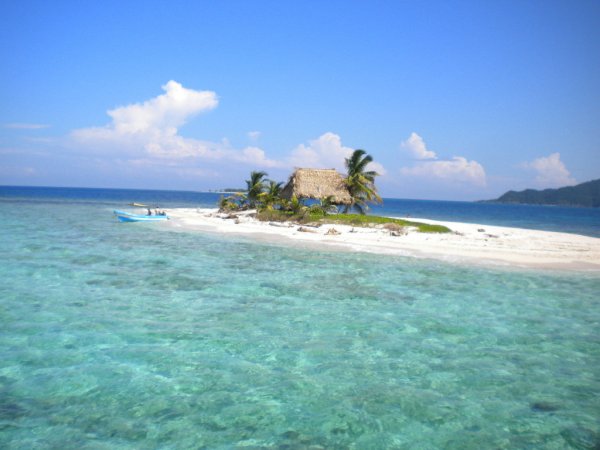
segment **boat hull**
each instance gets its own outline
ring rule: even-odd
[[[117,210],[114,210],[114,214],[120,222],[155,222],[164,221],[169,219],[169,217],[165,215],[139,215]]]

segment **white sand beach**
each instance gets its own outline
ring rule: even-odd
[[[523,267],[600,273],[600,239],[572,234],[505,227],[419,219],[411,217],[407,220],[447,226],[453,232],[444,234],[422,233],[410,228],[404,233],[393,233],[383,227],[365,228],[334,224],[324,224],[317,228],[287,223],[262,222],[253,218],[250,212],[235,213],[235,217],[220,213],[215,209],[197,209],[181,208],[169,210],[170,219],[169,226],[184,230],[195,230],[220,233],[232,233],[251,236],[264,241],[293,243],[297,245],[322,247],[329,246],[348,250],[374,253],[439,259],[450,262],[511,267]]]

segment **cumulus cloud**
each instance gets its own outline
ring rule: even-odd
[[[560,153],[556,152],[546,157],[541,157],[529,162],[525,163],[524,166],[537,172],[535,180],[538,186],[546,188],[553,188],[576,184],[576,180],[571,175],[564,164],[560,159]]]
[[[416,133],[412,132],[409,138],[401,143],[401,147],[406,149],[411,152],[414,157],[419,160],[437,159],[436,153],[427,149],[423,138]]]
[[[316,139],[308,141],[308,145],[302,143],[294,149],[288,159],[289,166],[297,167],[330,168],[334,168],[341,172],[345,172],[345,159],[351,156],[354,149],[344,146],[339,135],[328,131]],[[379,163],[373,162],[368,165],[368,170],[373,170],[381,175],[385,175],[386,169]]]
[[[263,150],[255,146],[236,149],[225,139],[219,142],[215,142],[183,137],[177,130],[195,115],[214,109],[218,104],[218,98],[213,91],[198,91],[183,87],[180,83],[171,80],[162,87],[165,93],[142,103],[137,103],[116,108],[107,112],[112,119],[111,123],[103,127],[94,127],[78,129],[71,132],[70,137],[74,143],[87,149],[99,151],[105,153],[116,152],[121,156],[128,156],[131,161],[153,158],[160,160],[161,164],[175,166],[177,160],[196,158],[207,161],[224,160],[253,164],[259,167],[279,167],[284,163],[268,158]],[[257,139],[260,133],[251,131],[248,137]]]
[[[405,167],[400,169],[401,173],[404,175],[438,179],[457,182],[464,182],[482,186],[486,185],[486,176],[485,171],[481,164],[474,160],[468,161],[465,157],[456,156],[449,160],[443,161],[443,160],[423,162],[409,168]]]
[[[147,101],[118,107],[106,112],[112,120],[106,126],[75,129],[69,135],[70,144],[79,151],[83,151],[107,164],[115,163],[124,170],[127,166],[134,170],[157,170],[162,167],[174,174],[190,175],[221,172],[230,163],[238,163],[260,169],[276,169],[289,170],[294,167],[334,168],[345,173],[344,159],[350,156],[354,149],[344,146],[339,135],[329,132],[296,147],[289,154],[278,159],[269,158],[264,150],[256,145],[261,133],[253,130],[246,134],[252,144],[237,149],[226,139],[211,141],[185,137],[179,134],[179,128],[196,115],[217,108],[218,98],[213,91],[198,91],[186,88],[176,81],[170,81],[162,87],[164,93]],[[381,164],[374,162],[368,167],[383,176],[386,172]],[[226,172],[231,173],[231,164]]]
[[[108,115],[113,119],[113,127],[115,131],[124,134],[142,133],[151,130],[161,129],[173,133],[192,116],[198,113],[215,108],[218,103],[217,95],[211,91],[198,91],[184,88],[181,84],[172,80],[161,87],[166,93],[145,102],[121,107],[108,111]]]
[[[279,167],[284,167],[285,163],[275,160],[267,158],[266,153],[261,148],[255,147],[250,146],[245,148],[239,154],[235,152],[232,158],[238,161],[254,165],[260,167],[274,168]]]
[[[422,137],[413,131],[408,139],[402,142],[401,147],[407,149],[414,157],[420,161],[411,167],[404,167],[400,169],[401,174],[408,176],[420,177],[428,179],[435,179],[448,182],[468,183],[480,186],[486,185],[486,174],[482,165],[476,161],[472,160],[470,161],[461,156],[454,156],[449,160],[439,160],[435,152],[428,150]]]
[[[165,93],[142,103],[133,104],[116,108],[107,112],[112,119],[111,123],[103,127],[94,127],[75,130],[71,132],[71,138],[77,143],[101,148],[110,145],[118,145],[121,150],[142,149],[156,156],[184,157],[198,155],[206,155],[211,152],[206,143],[188,141],[178,135],[178,128],[186,123],[188,119],[201,112],[207,111],[216,107],[218,103],[216,93],[209,91],[197,91],[185,88],[180,84],[171,80],[162,87]]]

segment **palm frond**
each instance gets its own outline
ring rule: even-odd
[[[352,203],[345,208],[345,213],[353,207],[363,215],[368,209],[367,202],[382,202],[381,198],[378,194],[375,185],[375,179],[379,174],[374,171],[365,171],[366,168],[374,159],[362,149],[356,149],[350,157],[345,160],[347,171],[346,183],[352,198]]]

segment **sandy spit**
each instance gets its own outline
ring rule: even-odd
[[[169,210],[169,226],[182,230],[212,232],[223,234],[230,233],[249,236],[262,241],[284,242],[315,248],[335,247],[339,249],[384,254],[431,258],[452,262],[482,265],[547,269],[596,273],[600,274],[600,239],[572,234],[494,226],[411,218],[408,220],[444,225],[451,229],[452,233],[440,234],[420,233],[411,228],[400,233],[381,228],[365,228],[334,224],[324,224],[317,228],[287,224],[260,222],[253,218],[251,212],[237,213],[233,215],[221,214],[215,209],[178,208]]]

